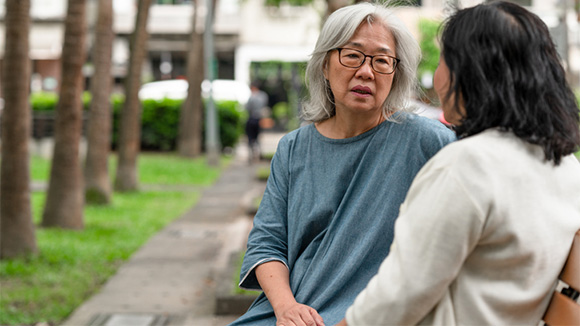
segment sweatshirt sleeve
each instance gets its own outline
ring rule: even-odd
[[[253,223],[253,227],[249,235],[246,252],[241,269],[239,287],[251,290],[261,290],[255,274],[255,268],[259,265],[271,261],[280,261],[288,268],[287,255],[288,251],[287,208],[289,173],[288,162],[290,142],[287,137],[281,140],[271,163],[271,171],[263,197]]]
[[[466,179],[458,163],[459,159],[449,158],[446,149],[442,150],[419,173],[410,188],[395,225],[395,236],[390,253],[381,265],[377,275],[372,278],[365,289],[359,294],[351,307],[347,310],[346,317],[349,326],[358,325],[406,325],[417,324],[436,306],[460,271],[464,261],[477,243],[484,225],[486,197],[482,182],[478,182],[474,177]]]

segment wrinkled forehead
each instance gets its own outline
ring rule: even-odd
[[[341,46],[349,47],[361,50],[371,51],[376,54],[381,54],[396,55],[396,43],[395,36],[387,25],[380,20],[374,18],[374,21],[364,20],[357,28],[349,40]]]

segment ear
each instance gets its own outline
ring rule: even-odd
[[[323,72],[325,79],[329,80],[328,79],[328,70],[329,60],[328,56],[327,56],[324,61],[323,64]]]

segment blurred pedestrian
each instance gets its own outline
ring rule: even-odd
[[[261,130],[260,120],[263,118],[264,112],[267,108],[268,104],[268,95],[260,89],[259,81],[253,81],[250,86],[251,94],[245,107],[248,114],[248,119],[246,123],[245,130],[248,139],[249,155],[249,161],[250,163],[259,158],[261,154],[259,141],[259,137]]]
[[[304,106],[303,118],[312,123],[287,134],[280,142],[271,164],[271,174],[249,238],[241,273],[240,287],[264,291],[245,314],[231,325],[313,325],[332,324],[339,321],[357,294],[377,271],[381,261],[388,254],[393,235],[393,226],[400,205],[415,175],[427,160],[448,143],[456,139],[454,134],[439,122],[408,113],[406,104],[416,87],[416,71],[420,58],[420,48],[410,32],[391,10],[380,4],[362,3],[338,9],[326,20],[306,70],[310,99]]]
[[[394,245],[379,271],[346,314],[347,325],[538,325],[549,303],[576,232],[580,227],[580,164],[573,154],[580,146],[579,111],[575,98],[565,79],[565,73],[547,27],[538,16],[513,3],[498,1],[458,11],[444,24],[440,62],[434,77],[434,87],[441,101],[446,120],[454,124],[460,140],[444,148],[424,166],[413,182],[396,223]]]

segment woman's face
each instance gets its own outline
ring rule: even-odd
[[[455,95],[453,92],[448,98],[447,95],[451,85],[449,69],[445,62],[443,54],[441,53],[438,67],[435,71],[433,79],[434,88],[439,98],[443,112],[445,120],[449,123],[455,125],[461,124],[460,123],[462,116],[457,112],[454,106],[455,99]],[[463,111],[463,110],[460,106],[460,110]]]
[[[337,50],[331,51],[324,68],[324,74],[329,83],[334,96],[337,114],[349,112],[357,114],[380,115],[382,105],[390,92],[395,72],[388,74],[381,74],[374,71],[371,67],[371,58],[366,58],[362,66],[358,68],[349,68],[342,65],[339,61],[339,54]],[[367,55],[388,55],[396,57],[395,46],[395,40],[391,32],[381,24],[377,22],[370,24],[365,22],[359,26],[356,32],[342,48],[356,49]]]

